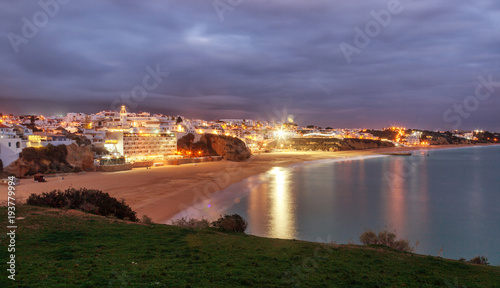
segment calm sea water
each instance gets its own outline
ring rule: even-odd
[[[252,177],[233,185],[183,214],[192,217],[216,218],[221,214],[241,214],[249,223],[247,233],[267,237],[306,240],[320,242],[359,243],[358,237],[367,228],[378,230],[389,226],[396,230],[399,236],[410,240],[413,244],[418,241],[417,253],[437,256],[440,249],[444,258],[471,258],[478,255],[487,256],[493,265],[500,265],[500,146],[490,146],[427,151],[410,157],[392,156],[367,157],[348,160],[324,160],[283,168],[275,167],[266,173]]]

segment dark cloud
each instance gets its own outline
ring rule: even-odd
[[[389,25],[381,30],[359,54],[353,54],[349,64],[338,46],[343,42],[354,45],[355,27],[364,30],[366,24],[373,20],[370,11],[379,12],[395,0],[359,1],[355,2],[318,0],[281,0],[243,1],[225,14],[222,22],[211,1],[90,1],[70,1],[59,8],[27,43],[20,44],[16,54],[9,40],[9,32],[22,36],[23,16],[30,21],[42,9],[36,1],[0,1],[0,29],[3,35],[0,44],[0,112],[20,114],[27,113],[61,114],[74,111],[93,112],[111,108],[114,101],[142,84],[144,76],[148,75],[147,66],[171,73],[133,109],[211,119],[239,117],[250,118],[277,118],[275,110],[280,111],[284,108],[301,124],[343,127],[381,127],[393,122],[413,127],[451,129],[451,124],[442,119],[444,112],[474,93],[480,75],[500,81],[500,36],[497,32],[500,25],[500,3],[492,0],[464,1],[399,1],[403,11],[392,15]],[[489,99],[480,101],[479,107],[463,120],[462,129],[481,128],[500,131],[500,86]],[[41,0],[47,4],[57,0]]]

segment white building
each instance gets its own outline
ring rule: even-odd
[[[0,125],[0,158],[2,161],[4,168],[19,158],[19,155],[26,144],[26,141],[23,141],[23,139],[15,134],[14,128],[1,124]]]
[[[67,113],[65,117],[63,119],[64,122],[69,123],[75,122],[77,123],[81,123],[85,122],[87,115],[83,113]]]
[[[255,126],[257,121],[249,119],[220,119],[219,121],[225,122],[226,123],[230,125],[235,125],[240,126],[244,124],[244,125],[249,126]]]
[[[12,127],[5,125],[0,123],[0,135],[15,135],[14,130]]]
[[[409,145],[420,145],[420,137],[421,139],[422,132],[413,132],[411,135],[406,137],[406,144]]]
[[[19,155],[22,151],[26,144],[26,141],[21,138],[14,136],[0,136],[0,158],[2,161],[4,168],[19,158]]]
[[[39,147],[46,146],[49,144],[51,144],[55,146],[60,145],[70,145],[74,143],[75,143],[75,141],[67,138],[65,135],[59,134],[52,134],[41,132],[35,132],[34,135],[29,135],[26,147]]]
[[[157,160],[165,159],[167,156],[176,154],[177,150],[177,138],[176,133],[146,133],[142,132],[136,133],[135,129],[129,132],[120,131],[110,132],[106,133],[106,138],[104,146],[111,153],[117,156],[125,156],[129,162],[152,160]]]
[[[93,145],[101,147],[104,147],[105,142],[106,138],[106,130],[104,129],[99,129],[95,128],[93,129],[85,129],[82,134],[85,137],[90,140]]]
[[[171,126],[171,122],[166,123],[161,121],[155,117],[151,117],[149,113],[131,114],[128,113],[123,105],[118,118],[112,117],[105,122],[106,126],[111,128],[106,130],[104,146],[109,152],[117,156],[125,156],[129,162],[163,159],[167,156],[176,154],[177,150],[177,133],[170,130]],[[111,121],[111,126],[107,123]]]

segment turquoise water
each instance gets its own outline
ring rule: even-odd
[[[468,259],[478,255],[485,255],[493,265],[500,265],[500,249],[498,245],[500,237],[500,146],[489,146],[427,151],[410,157],[386,156],[339,161],[326,160],[283,168],[275,167],[266,173],[252,177],[230,187],[201,205],[207,205],[204,213],[192,216],[213,218],[224,213],[241,215],[249,221],[248,233],[260,236],[322,242],[359,243],[358,237],[367,228],[378,230],[387,227],[395,229],[400,237],[407,238],[414,244],[418,240],[417,253],[436,256],[442,248],[442,257],[457,259],[461,257]]]

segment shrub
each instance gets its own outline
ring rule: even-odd
[[[147,225],[149,225],[153,224],[152,219],[146,215],[143,215],[141,219],[141,223],[143,223]]]
[[[67,173],[71,172],[73,168],[66,160],[67,155],[68,153],[66,145],[59,145],[55,146],[49,143],[46,147],[33,148],[33,147],[24,148],[21,153],[21,157],[24,161],[33,162],[39,166],[39,169],[32,168],[24,175],[28,176],[33,175],[37,173],[48,173],[48,171],[61,172]],[[44,164],[44,162],[49,162],[49,165]]]
[[[369,229],[361,234],[359,238],[360,242],[365,245],[373,245],[378,244],[378,239],[377,234],[373,231]]]
[[[80,137],[76,136],[74,139],[77,145],[80,146],[89,146],[91,145],[91,141],[88,138],[84,137]]]
[[[187,228],[208,228],[210,225],[209,221],[205,219],[193,219],[195,218],[188,219],[185,217],[178,219],[170,221],[172,225]]]
[[[29,161],[33,161],[37,162],[44,158],[45,158],[42,151],[44,151],[44,148],[40,148],[40,150],[36,148],[30,147],[26,148],[24,148],[21,153],[21,156],[24,160]]]
[[[38,172],[41,173],[46,173],[49,169],[48,165],[42,163],[42,164],[39,165],[39,167]]]
[[[21,151],[21,156],[24,160],[29,161],[39,162],[45,160],[52,162],[58,162],[67,164],[66,160],[67,152],[67,146],[62,144],[56,146],[49,144],[45,147],[35,148],[31,147],[25,148]]]
[[[79,209],[85,212],[94,214],[98,214],[98,207],[92,204],[88,203],[83,203],[85,204],[80,205]]]
[[[467,263],[482,265],[489,265],[488,260],[488,258],[483,256],[477,256],[467,261]]]
[[[60,171],[64,173],[69,173],[73,171],[73,167],[71,165],[67,165],[63,164],[62,166],[61,164]]]
[[[102,147],[96,146],[92,144],[91,148],[92,152],[96,154],[97,155],[105,155],[109,154],[109,152],[106,148]]]
[[[30,195],[27,201],[27,205],[46,206],[60,208],[75,209],[103,216],[113,216],[119,219],[128,219],[134,222],[138,220],[135,212],[127,205],[123,201],[119,201],[108,194],[98,190],[82,188],[80,189],[70,188],[65,191],[55,190],[50,192],[46,192],[40,195],[34,194]]]
[[[46,150],[45,155],[46,153],[47,160],[49,160],[53,162],[58,162],[67,164],[66,158],[67,154],[67,149],[66,145],[63,145],[63,144],[55,146],[51,144],[48,144],[45,148]]]
[[[34,175],[38,173],[38,170],[32,167],[31,166],[25,174],[26,176],[30,176]]]
[[[225,215],[221,217],[216,221],[212,222],[212,226],[226,231],[239,232],[244,232],[249,224],[238,214],[234,214],[232,215]]]
[[[395,233],[388,230],[383,230],[378,233],[378,240],[379,244],[386,246],[391,247],[393,246],[396,239],[396,235]]]
[[[380,231],[377,235],[373,230],[368,229],[368,230],[362,233],[359,238],[360,242],[365,245],[383,245],[399,251],[407,252],[411,252],[415,250],[415,248],[411,246],[409,240],[404,239],[400,239],[396,240],[397,236],[395,232],[387,229]]]
[[[396,241],[390,247],[396,250],[401,251],[408,252],[412,252],[416,249],[415,248],[411,246],[409,240],[405,239],[400,239]]]
[[[50,169],[52,170],[59,171],[61,168],[61,164],[57,162],[54,162],[50,163]]]

